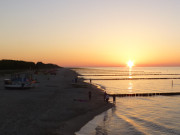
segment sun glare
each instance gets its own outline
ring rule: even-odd
[[[131,66],[135,66],[134,65],[133,61],[129,60],[127,63],[128,67],[131,68],[133,67]]]

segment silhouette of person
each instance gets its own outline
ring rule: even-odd
[[[107,93],[106,97],[105,101],[106,101],[107,104],[109,100],[109,95]]]
[[[106,100],[106,96],[107,94],[105,90],[104,95],[104,102]]]
[[[78,78],[76,76],[75,78],[75,83],[79,82],[78,81]]]
[[[114,94],[113,96],[113,102],[117,101],[116,100],[116,96]]]

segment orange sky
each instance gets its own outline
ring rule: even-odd
[[[41,61],[45,63],[54,63],[63,66],[126,66],[127,61],[132,60],[135,66],[180,66],[180,9],[178,6],[180,2],[179,0],[151,0],[147,1],[141,0],[129,0],[125,1],[121,0],[117,1],[102,0],[96,1],[97,0],[87,1],[81,0],[73,1],[75,0],[59,1],[41,0],[24,1],[19,0],[15,1],[0,1],[0,14],[1,18],[0,27],[0,59],[8,59],[32,61],[36,62]]]

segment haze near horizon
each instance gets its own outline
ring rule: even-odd
[[[32,1],[24,0],[2,0],[0,3],[0,15],[1,19],[0,24],[0,59],[10,59],[32,61],[42,61],[46,63],[53,63],[62,66],[126,66],[126,63],[130,60],[134,61],[134,66],[180,66],[180,0],[125,0],[93,0],[89,1],[85,0],[30,0]]]

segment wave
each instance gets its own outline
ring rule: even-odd
[[[96,88],[98,88],[105,91],[106,89],[106,87],[100,84],[94,83],[92,84],[98,87]]]
[[[146,119],[142,119],[135,116],[127,115],[126,114],[124,115],[120,114],[122,115],[116,114],[119,118],[120,119],[122,120],[132,128],[129,128],[135,132],[145,134],[171,134],[178,135],[179,133],[179,131],[174,129],[172,131],[172,128],[165,126],[167,125],[163,125],[160,123],[155,122],[157,121],[151,121]]]

